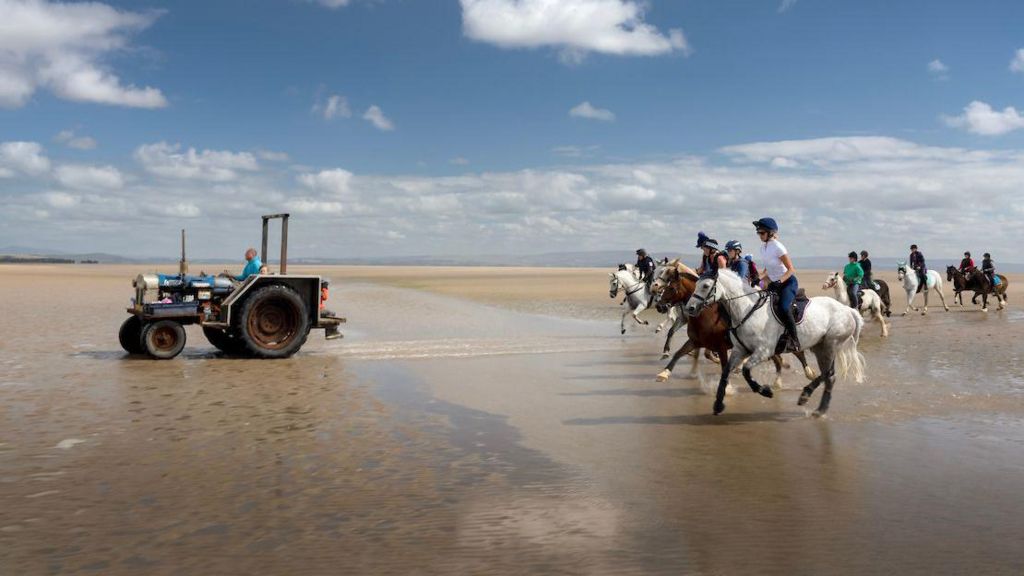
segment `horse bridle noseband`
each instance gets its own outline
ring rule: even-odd
[[[729,324],[729,332],[741,346],[745,350],[749,353],[751,349],[747,347],[739,336],[738,331],[752,316],[756,311],[764,306],[770,298],[770,292],[766,290],[758,290],[758,300],[738,324],[732,326],[732,317],[724,307],[720,309],[724,314]],[[697,299],[700,304],[700,309],[703,310],[717,302],[725,302],[742,298],[748,297],[751,293],[744,293],[740,295],[715,301],[714,296],[717,289],[718,281],[718,277],[716,273],[713,277],[714,282],[711,289],[708,293],[708,297],[703,297],[695,292],[691,295],[691,299]]]

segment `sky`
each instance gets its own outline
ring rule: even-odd
[[[1019,262],[1024,228],[1024,3],[1015,1],[867,0],[189,0],[170,2],[55,2],[44,0],[0,0],[0,245],[78,252],[101,251],[139,257],[176,255],[179,229],[188,229],[192,257],[233,257],[259,242],[259,214],[291,212],[290,249],[294,256],[337,258],[414,255],[524,254],[621,249],[627,259],[638,246],[664,254],[691,253],[698,230],[756,247],[751,220],[773,215],[794,257],[833,255],[864,248],[879,256],[903,256],[912,242],[943,258],[969,250]]]

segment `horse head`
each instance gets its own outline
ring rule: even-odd
[[[907,267],[906,262],[900,260],[897,264],[897,277],[899,281],[902,281],[907,274]]]
[[[840,273],[838,272],[834,272],[827,277],[825,282],[822,286],[822,289],[830,289],[834,287],[838,284]]]
[[[689,316],[694,317],[698,315],[707,307],[718,300],[718,293],[717,289],[719,278],[718,269],[713,268],[701,276],[696,282],[692,293],[684,307],[684,312]]]
[[[610,279],[609,292],[610,298],[615,298],[620,288],[619,283],[618,277],[613,273],[609,273]]]
[[[958,271],[957,268],[951,265],[947,265],[947,281],[952,282]]]

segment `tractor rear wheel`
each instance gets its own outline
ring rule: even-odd
[[[142,344],[141,339],[143,324],[138,316],[132,315],[125,320],[120,327],[118,336],[120,344],[125,351],[132,355],[144,354],[145,350]]]
[[[286,358],[297,352],[306,341],[310,328],[309,314],[306,304],[295,291],[285,285],[270,285],[257,290],[249,296],[243,304],[238,327],[239,335],[249,352],[258,357],[265,358]]]
[[[171,320],[162,320],[145,324],[142,333],[141,342],[147,354],[156,359],[171,359],[178,355],[184,347],[186,339],[184,327],[178,322]]]
[[[236,335],[227,331],[203,326],[203,331],[209,343],[227,355],[235,356],[248,354],[246,347],[240,338]]]

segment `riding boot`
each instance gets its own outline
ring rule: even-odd
[[[782,318],[785,329],[785,333],[778,343],[776,350],[776,356],[786,351],[795,353],[801,351],[801,347],[797,331],[796,323],[791,309],[782,311]]]

